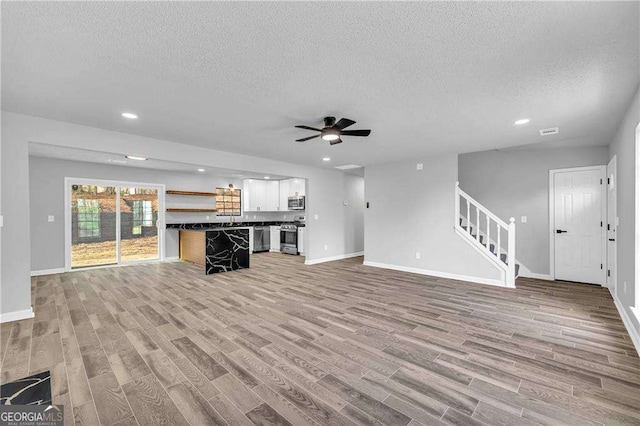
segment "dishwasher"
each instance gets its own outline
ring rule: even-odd
[[[254,229],[254,247],[253,253],[264,252],[268,252],[270,249],[270,226],[255,226]]]

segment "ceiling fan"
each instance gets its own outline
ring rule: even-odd
[[[360,136],[364,137],[370,134],[372,130],[343,130],[346,128],[356,123],[355,121],[345,118],[343,118],[336,122],[336,117],[325,117],[324,120],[325,126],[321,129],[316,128],[304,125],[297,125],[294,127],[298,128],[316,131],[321,133],[316,135],[296,140],[296,142],[302,142],[319,137],[320,137],[324,140],[329,141],[330,145],[342,143],[341,136]]]

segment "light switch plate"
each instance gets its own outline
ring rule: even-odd
[[[55,218],[54,220],[54,215],[48,215],[48,222],[54,222]]]
[[[423,163],[417,163],[416,168],[416,170],[423,170]]]
[[[344,206],[347,206],[348,204],[348,200],[344,200],[343,203]]]
[[[0,215],[0,227],[3,227],[3,217],[4,216]]]
[[[319,215],[317,214],[314,215],[314,220],[319,220]]]
[[[527,223],[527,216],[521,216],[521,223]]]
[[[422,258],[421,257],[421,253],[420,252],[416,252],[415,254],[415,258],[418,259]]]

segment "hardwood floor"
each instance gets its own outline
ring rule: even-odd
[[[359,258],[305,267],[300,257],[266,253],[252,256],[250,269],[204,277],[201,268],[178,262],[92,270],[38,277],[31,280],[36,319],[0,325],[2,383],[45,370],[51,370],[54,403],[64,404],[66,424],[108,425],[205,424],[255,425],[425,425],[640,424],[640,361],[607,290],[596,286],[519,279],[515,291],[362,266]]]

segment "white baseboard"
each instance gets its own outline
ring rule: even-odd
[[[329,257],[317,259],[307,260],[305,260],[305,265],[312,265],[333,261],[356,257],[365,255],[364,254],[364,252],[355,252],[357,253],[352,253],[340,255]]]
[[[541,280],[554,281],[550,274],[540,274],[531,272],[527,272],[523,271],[518,273],[518,277],[528,278],[537,279]]]
[[[640,356],[640,334],[638,330],[636,330],[631,319],[628,315],[622,304],[619,300],[611,291],[611,289],[609,289],[611,295],[614,301],[614,303],[630,336],[637,352]]]
[[[62,268],[53,268],[55,269],[51,269],[41,270],[31,271],[31,277],[38,276],[48,275],[64,273],[66,269]]]
[[[180,260],[178,256],[174,256],[170,257],[165,257],[163,260],[163,261],[168,262],[172,262]]]
[[[0,323],[3,323],[17,321],[25,319],[34,318],[34,312],[32,306],[31,308],[19,311],[4,313],[0,314]]]
[[[374,262],[365,260],[363,264],[367,266],[400,271],[449,279],[464,281],[475,283],[491,285],[506,288],[504,281],[496,279],[492,279],[468,276],[424,269],[411,267]]]

